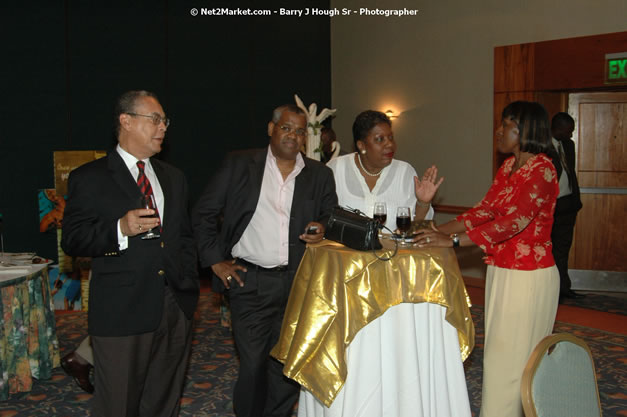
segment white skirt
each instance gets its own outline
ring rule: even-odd
[[[525,271],[506,269],[488,265],[486,278],[485,299],[485,329],[481,417],[520,417],[524,416],[521,400],[520,387],[523,370],[530,355],[537,344],[546,336],[551,334],[555,320],[559,298],[559,272],[555,266],[531,271]]]

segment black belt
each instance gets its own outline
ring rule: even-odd
[[[283,265],[271,268],[266,268],[252,263],[240,258],[239,257],[236,261],[237,264],[240,264],[248,268],[249,268],[262,271],[273,272],[283,272],[288,270],[288,265]]]

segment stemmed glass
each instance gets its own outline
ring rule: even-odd
[[[155,213],[151,215],[141,216],[147,218],[158,218],[156,201],[153,194],[148,195],[143,195],[141,201],[142,208],[155,210]],[[159,238],[160,234],[156,231],[157,227],[154,227],[147,231],[141,238],[143,240]]]
[[[404,239],[407,236],[407,232],[411,229],[411,222],[410,207],[397,207],[396,222],[397,227],[401,233],[401,235]]]
[[[374,220],[378,221],[381,226],[385,226],[387,219],[387,210],[386,203],[384,202],[375,202],[374,207],[373,216]]]

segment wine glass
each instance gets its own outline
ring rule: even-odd
[[[387,218],[387,210],[386,203],[384,202],[376,202],[374,205],[373,217],[381,226],[385,226]]]
[[[143,195],[141,201],[142,208],[151,209],[155,211],[153,215],[140,216],[146,218],[158,218],[156,201],[153,194],[149,195]],[[157,227],[154,227],[147,231],[141,238],[143,240],[159,238],[160,234],[156,231]]]
[[[397,207],[396,222],[397,227],[401,233],[402,238],[406,237],[407,233],[411,227],[411,222],[410,207]]]

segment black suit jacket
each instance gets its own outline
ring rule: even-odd
[[[222,166],[209,182],[205,190],[194,208],[193,220],[201,266],[206,268],[231,257],[231,249],[238,242],[253,216],[259,199],[268,148],[229,153]],[[288,267],[292,276],[296,271],[305,249],[305,243],[298,238],[310,221],[317,221],[325,224],[332,209],[338,203],[332,171],[322,163],[303,157],[305,166],[296,178],[289,225],[289,244]],[[221,280],[215,277],[214,288],[219,291],[224,289]],[[220,225],[219,219],[222,214],[224,218]]]
[[[86,164],[71,172],[68,183],[68,199],[64,214],[62,234],[62,248],[68,255],[93,257],[89,299],[89,334],[97,336],[124,336],[145,333],[156,329],[161,321],[165,286],[166,280],[186,318],[191,319],[197,303],[199,289],[197,269],[197,259],[188,210],[187,184],[183,173],[174,167],[156,159],[151,159],[151,164],[159,180],[164,196],[164,217],[162,221],[161,239],[142,240],[140,235],[129,238],[128,247],[125,251],[118,251],[117,221],[130,210],[139,207],[141,193],[137,184],[118,152],[113,150],[106,157]]]
[[[566,162],[571,172],[569,176],[569,180],[572,192],[571,194],[557,199],[555,211],[555,215],[577,213],[582,207],[579,188],[575,170],[575,144],[571,139],[561,140],[557,139],[563,146]],[[558,177],[560,177],[563,169],[561,163],[555,164]]]

